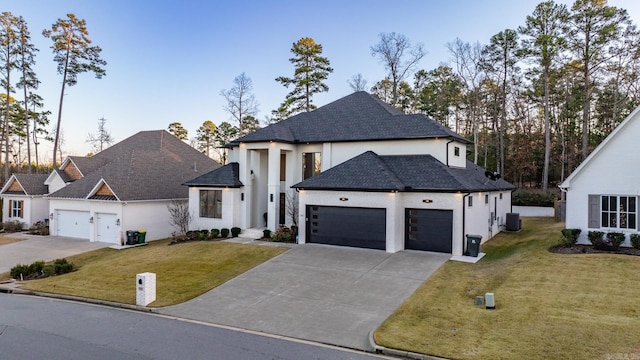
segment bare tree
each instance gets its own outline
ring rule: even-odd
[[[389,33],[379,33],[380,42],[370,48],[372,55],[378,57],[380,61],[388,71],[388,77],[392,84],[392,105],[395,105],[398,100],[398,90],[401,82],[407,78],[418,63],[426,54],[422,44],[412,46],[408,38],[403,35],[393,32]]]
[[[222,90],[220,94],[224,97],[227,102],[223,109],[230,113],[233,119],[238,122],[238,127],[242,135],[248,133],[244,123],[246,118],[250,116],[254,118],[258,110],[258,105],[252,92],[253,88],[252,81],[244,72],[234,78],[234,86],[228,90]]]
[[[96,134],[89,133],[86,141],[92,145],[92,148],[95,153],[101,152],[105,147],[112,145],[115,141],[110,132],[105,128],[106,119],[103,117],[98,120],[98,130]]]
[[[299,200],[298,192],[294,190],[288,190],[285,194],[285,198],[286,214],[290,216],[294,226],[298,226],[299,206]]]
[[[448,43],[447,47],[452,57],[456,74],[461,78],[468,92],[466,101],[469,109],[469,116],[472,127],[474,143],[474,163],[477,164],[478,158],[478,138],[480,117],[479,102],[480,102],[479,93],[483,77],[482,64],[482,47],[479,43],[473,44],[463,42],[461,39],[457,38],[453,43]]]
[[[177,231],[179,236],[185,234],[189,229],[189,224],[193,219],[193,215],[190,213],[189,208],[188,201],[182,200],[173,200],[167,207],[170,217],[169,222]]]
[[[355,75],[349,80],[347,82],[354,92],[362,91],[366,91],[367,81],[363,77],[361,73],[359,73]]]

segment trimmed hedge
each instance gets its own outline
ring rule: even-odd
[[[519,189],[512,193],[512,205],[521,206],[536,206],[553,207],[556,196],[554,193],[550,192],[544,194],[538,191],[531,191]]]

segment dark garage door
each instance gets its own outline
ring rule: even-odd
[[[449,210],[415,209],[406,209],[405,212],[405,249],[450,253],[452,252],[452,226],[453,212]]]
[[[313,243],[326,244],[386,250],[386,209],[372,208],[338,207],[308,205],[306,209],[307,215],[306,233],[307,243]]]

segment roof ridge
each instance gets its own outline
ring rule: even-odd
[[[371,151],[375,156],[384,169],[386,173],[393,177],[391,180],[398,185],[398,190],[404,189],[407,185],[404,183],[387,163],[384,157],[380,156],[374,152],[372,151]]]

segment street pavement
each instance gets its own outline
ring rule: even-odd
[[[361,360],[386,358],[382,356],[280,338],[174,319],[151,314],[67,301],[0,293],[0,359],[40,359],[57,360],[116,359],[122,360],[177,359],[228,359],[241,360],[280,359],[287,360],[312,359]]]
[[[377,250],[307,244],[295,247],[197,298],[178,305],[159,309],[160,313],[174,316],[314,341],[363,350],[372,350],[368,337],[370,332],[376,328],[404,302],[431,274],[450,258],[450,254],[406,251],[392,254]]]

